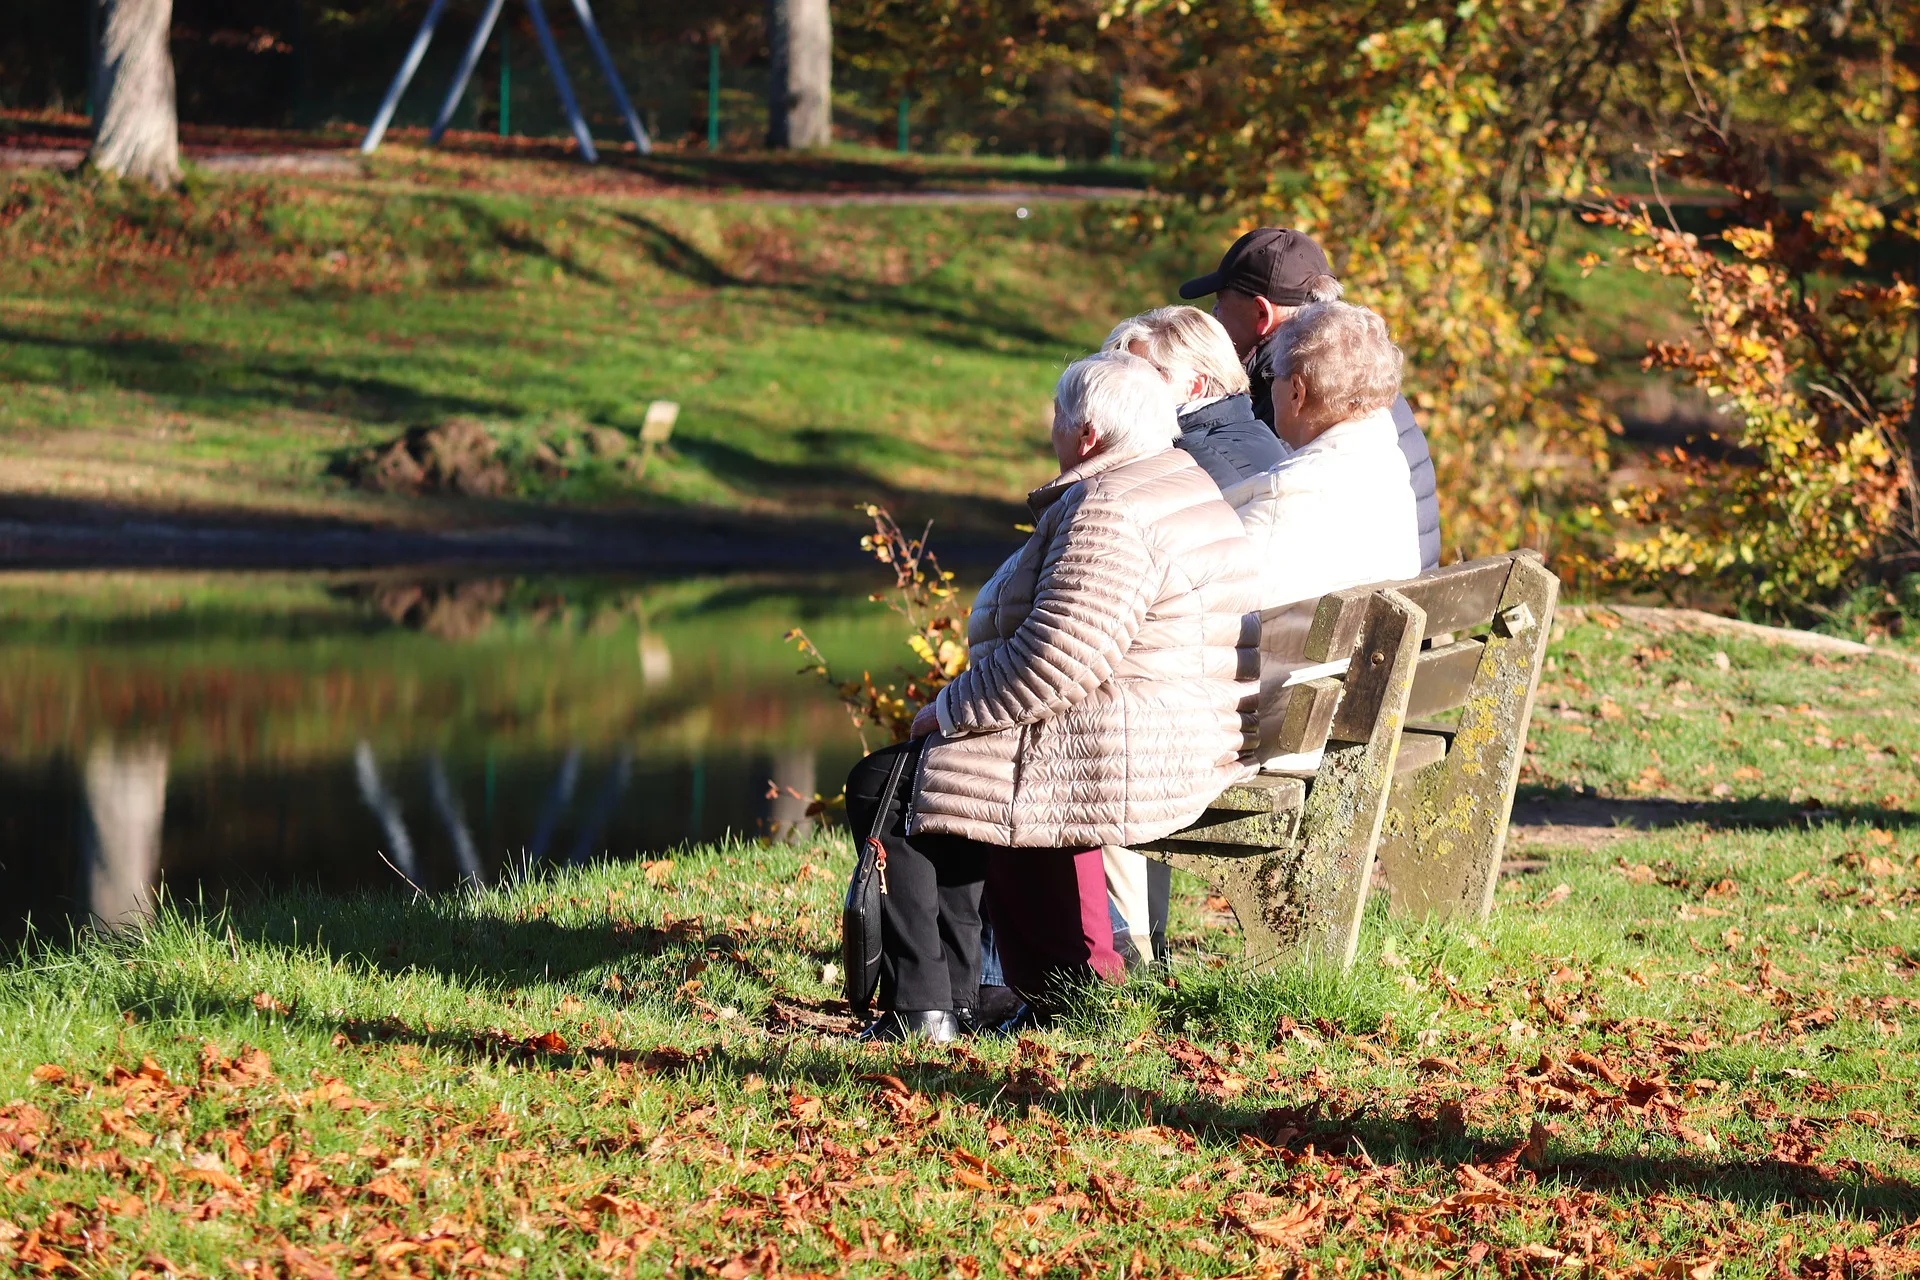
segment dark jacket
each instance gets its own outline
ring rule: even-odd
[[[1416,503],[1422,570],[1438,567],[1442,547],[1435,471],[1427,441],[1403,395],[1392,405],[1392,415],[1398,430],[1398,444],[1408,463],[1411,483]],[[1272,374],[1267,349],[1264,344],[1249,362],[1250,394],[1254,411],[1270,429],[1273,416],[1271,393]]]
[[[1180,434],[1174,446],[1189,453],[1223,490],[1280,463],[1285,450],[1270,426],[1256,418],[1248,395],[1235,394],[1190,410],[1183,410],[1178,419]]]

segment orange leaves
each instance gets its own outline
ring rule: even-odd
[[[269,1057],[263,1050],[245,1045],[237,1058],[229,1059],[222,1056],[216,1045],[210,1042],[203,1046],[199,1062],[200,1079],[203,1086],[222,1086],[233,1089],[245,1088],[271,1082],[274,1078]]]
[[[299,1095],[298,1104],[303,1107],[314,1107],[324,1104],[341,1111],[355,1110],[374,1112],[380,1109],[378,1104],[354,1095],[350,1087],[337,1077],[316,1076],[316,1083],[314,1087],[304,1091]]]
[[[1203,1096],[1222,1102],[1230,1100],[1245,1092],[1250,1084],[1247,1077],[1229,1069],[1229,1063],[1210,1054],[1183,1038],[1178,1038],[1166,1044],[1166,1052],[1175,1065],[1178,1074],[1191,1081]]]
[[[413,1188],[393,1173],[383,1173],[366,1182],[360,1189],[363,1195],[398,1205],[411,1204],[415,1198]]]
[[[964,1187],[980,1191],[992,1191],[996,1187],[990,1176],[992,1170],[985,1160],[962,1150],[956,1150],[949,1153],[949,1160],[953,1167],[954,1181]]]
[[[1319,1194],[1309,1194],[1304,1200],[1284,1206],[1281,1212],[1271,1213],[1277,1202],[1273,1198],[1255,1193],[1242,1193],[1229,1199],[1225,1207],[1225,1224],[1245,1233],[1263,1245],[1296,1251],[1318,1239],[1326,1224],[1327,1201]]]
[[[251,1000],[253,1007],[263,1012],[283,1016],[292,1014],[292,1007],[282,1002],[267,992],[263,991],[254,995]]]

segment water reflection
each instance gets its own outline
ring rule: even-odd
[[[648,854],[727,833],[801,833],[812,794],[843,776],[861,746],[825,689],[794,674],[799,662],[779,637],[798,622],[851,670],[896,665],[894,620],[865,601],[865,583],[744,578],[658,582],[535,579],[423,582],[370,579],[113,575],[0,577],[0,934],[19,938],[27,921],[58,937],[70,921],[121,929],[150,910],[156,891],[213,902],[228,892],[296,882],[338,891],[411,882],[427,893],[494,881],[507,867]]]
[[[168,760],[166,749],[154,742],[127,746],[101,741],[88,755],[83,773],[87,812],[82,849],[86,894],[86,916],[97,926],[114,932],[140,920],[150,912],[159,872]]]

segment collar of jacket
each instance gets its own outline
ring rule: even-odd
[[[1339,451],[1356,446],[1376,445],[1384,442],[1398,449],[1398,429],[1389,406],[1335,424],[1292,453],[1292,457]]]
[[[1027,499],[1030,513],[1037,518],[1072,486],[1124,464],[1135,461],[1150,454],[1119,455],[1103,450],[1083,460],[1044,485],[1030,492]]]
[[[1224,425],[1257,421],[1254,415],[1250,396],[1244,392],[1218,398],[1182,411],[1179,418],[1181,432],[1203,431]]]

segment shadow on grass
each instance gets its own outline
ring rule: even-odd
[[[0,568],[368,569],[426,565],[498,570],[633,571],[679,573],[749,570],[851,570],[872,564],[857,543],[867,524],[851,511],[844,520],[784,516],[701,507],[587,511],[534,502],[454,499],[419,500],[411,514],[444,524],[444,528],[393,528],[339,517],[262,513],[223,507],[188,507],[169,501],[87,500],[38,496],[0,496]],[[1020,540],[1012,525],[1024,508],[956,499],[951,495],[876,486],[872,492],[909,523],[940,517],[939,555],[949,568],[995,566]]]
[[[1783,1204],[1903,1223],[1920,1213],[1920,1189],[1908,1180],[1873,1176],[1858,1166],[1799,1163],[1734,1150],[1716,1159],[1688,1154],[1612,1154],[1553,1139],[1538,1170],[1518,1169],[1515,1142],[1474,1133],[1443,1113],[1431,1091],[1396,1099],[1371,1088],[1332,1083],[1301,1104],[1168,1102],[1159,1091],[1126,1085],[1038,1044],[999,1066],[963,1045],[885,1067],[913,1090],[990,1109],[1005,1103],[1045,1112],[1067,1123],[1123,1130],[1153,1123],[1185,1135],[1195,1150],[1305,1153],[1309,1148],[1366,1162],[1404,1166],[1411,1182],[1424,1182],[1469,1164],[1523,1182],[1536,1177],[1544,1193],[1574,1187],[1627,1196],[1674,1192],[1762,1208]],[[254,945],[309,955],[317,948],[335,962],[393,976],[426,970],[464,987],[497,994],[538,983],[559,983],[615,967],[664,989],[696,958],[714,969],[737,964],[756,980],[773,985],[747,952],[755,946],[796,947],[796,936],[773,926],[759,935],[717,936],[699,919],[567,925],[537,916],[506,920],[477,915],[458,899],[429,900],[401,910],[393,898],[297,895],[220,923]],[[418,1027],[396,1016],[368,1018],[298,1006],[282,1016],[328,1035],[429,1049],[459,1062],[517,1060],[544,1068],[584,1070],[623,1064],[652,1073],[688,1073],[720,1079],[799,1078],[828,1090],[884,1081],[852,1046],[838,1053],[811,1036],[852,1027],[839,1001],[773,998],[762,1019],[781,1039],[700,1047],[686,1042],[572,1044],[538,1033],[523,1039],[488,1027]],[[125,1001],[133,1011],[157,1017],[222,1009],[237,1022],[255,1016],[250,1002],[211,991],[180,970],[147,969],[146,989]],[[833,952],[809,947],[808,964],[833,958]]]
[[[1035,322],[1030,315],[990,304],[975,295],[968,305],[944,304],[904,295],[898,287],[875,285],[869,290],[850,288],[827,279],[793,280],[760,280],[741,276],[666,226],[635,211],[621,210],[613,215],[632,229],[648,257],[660,268],[701,287],[761,290],[824,309],[829,318],[871,325],[875,319],[908,328],[947,345],[972,350],[1004,352],[1009,342],[1034,354],[1055,354],[1079,348],[1072,340]]]
[[[356,414],[382,421],[412,421],[458,415],[507,415],[518,409],[507,400],[424,391],[415,385],[386,378],[328,372],[312,364],[291,360],[236,358],[218,348],[147,337],[71,337],[0,326],[0,345],[76,354],[90,362],[89,377],[125,390],[174,397],[180,405],[211,413],[230,412],[245,405],[276,409],[314,405],[338,405],[347,398]],[[22,380],[55,381],[17,369],[13,374]]]
[[[1920,812],[1859,804],[1830,805],[1819,801],[1798,802],[1768,796],[1704,800],[1657,798],[1629,799],[1576,794],[1565,788],[1522,786],[1517,792],[1512,815],[1513,824],[1591,830],[1600,833],[1637,831],[1696,824],[1715,830],[1782,830],[1863,825],[1890,829],[1920,827]]]
[[[1151,1124],[1186,1135],[1195,1151],[1273,1153],[1277,1172],[1310,1151],[1407,1169],[1409,1183],[1427,1182],[1468,1165],[1547,1194],[1571,1188],[1628,1196],[1674,1193],[1742,1204],[1758,1211],[1782,1205],[1905,1224],[1920,1213],[1920,1188],[1900,1178],[1849,1179],[1836,1167],[1735,1154],[1715,1160],[1678,1155],[1619,1155],[1550,1144],[1545,1162],[1535,1170],[1517,1169],[1518,1147],[1448,1126],[1413,1100],[1400,1109],[1371,1092],[1336,1086],[1304,1105],[1167,1104],[1159,1093],[1105,1079],[1047,1078],[1018,1057],[1000,1069],[959,1045],[944,1060],[886,1064],[903,1084],[938,1100],[1041,1111],[1067,1124],[1101,1126],[1120,1132]],[[685,1043],[571,1045],[546,1035],[517,1039],[493,1029],[426,1029],[394,1017],[374,1020],[319,1014],[296,1008],[283,1016],[352,1041],[416,1047],[465,1064],[511,1061],[543,1069],[587,1071],[611,1066],[745,1082],[748,1078],[804,1080],[821,1090],[844,1089],[857,1079],[888,1087],[850,1046],[844,1057],[719,1046],[690,1049]],[[197,987],[169,988],[176,978],[156,976],[160,985],[141,1005],[148,1016],[190,1015],[203,1018],[216,1008],[238,1022],[254,1014],[251,1002],[226,998]],[[569,930],[537,925],[515,930],[504,946],[531,959]],[[615,946],[587,947],[570,938],[554,948],[580,964],[594,954],[606,962],[631,954]]]

